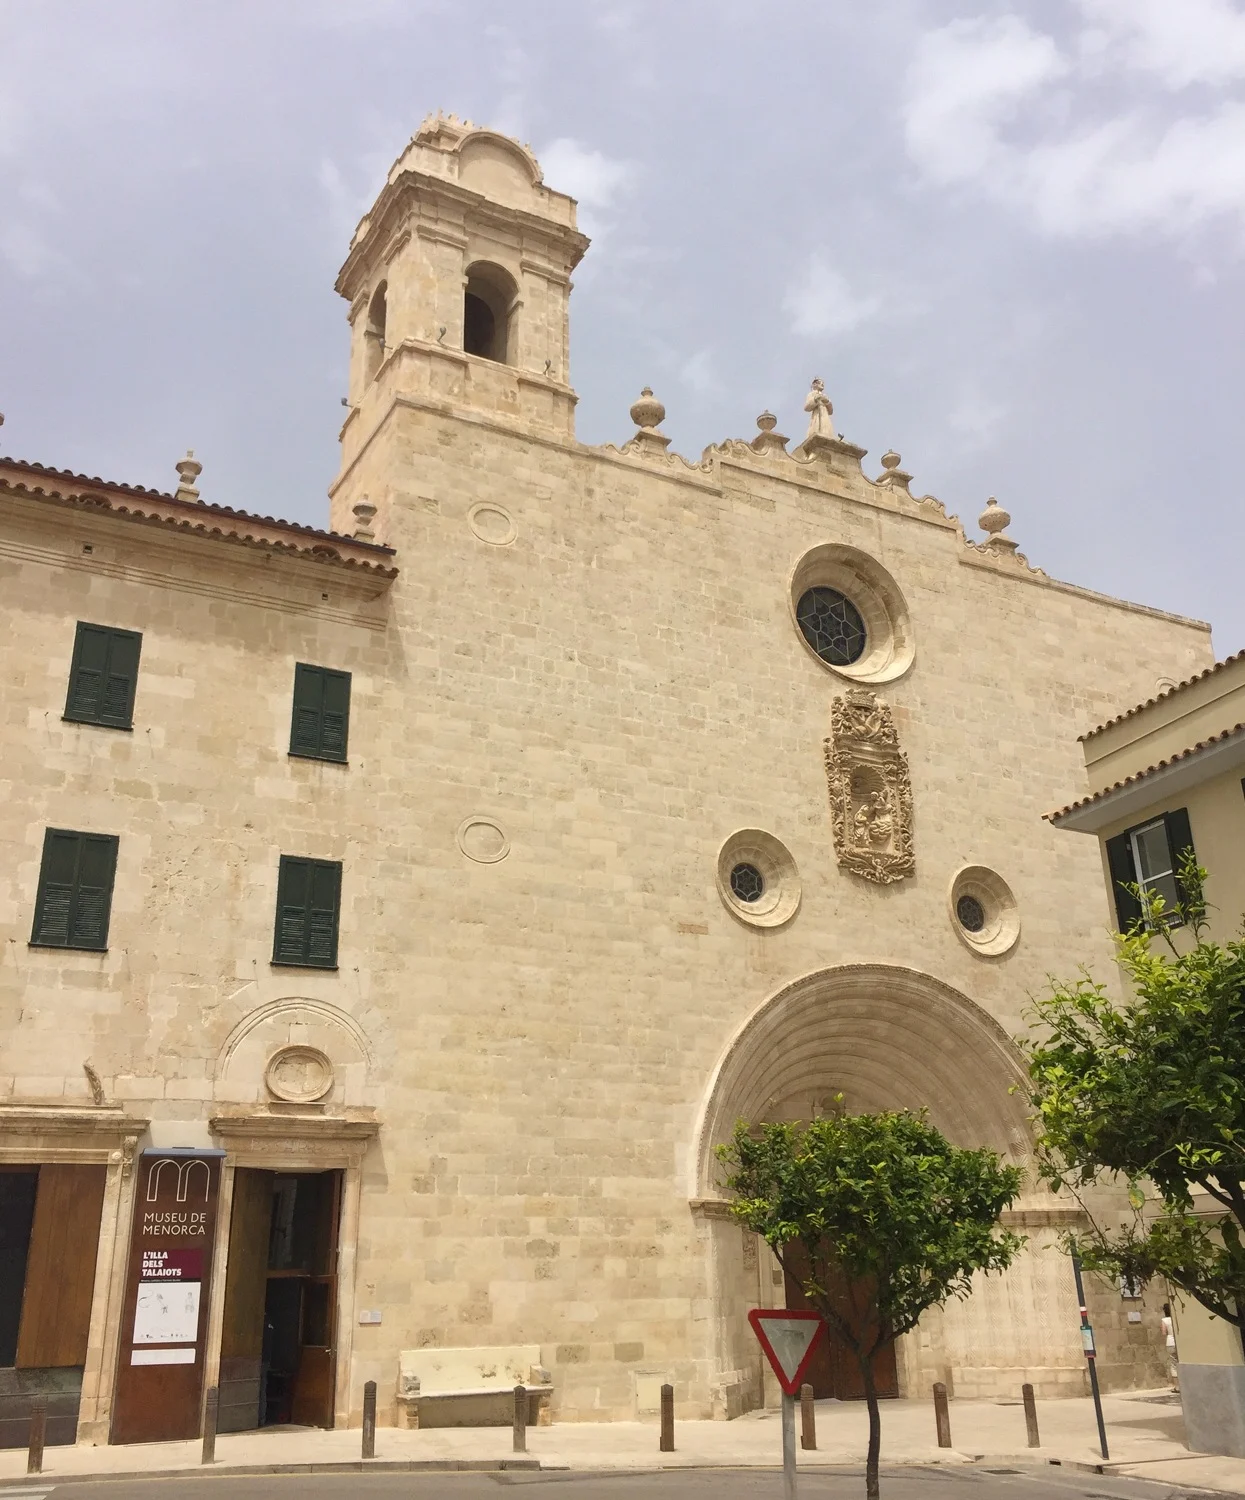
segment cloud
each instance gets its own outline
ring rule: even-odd
[[[10,222],[0,229],[0,257],[18,274],[29,279],[35,279],[64,263],[64,257],[31,225],[19,222]]]
[[[547,185],[576,199],[580,205],[589,209],[608,209],[631,180],[633,170],[630,163],[608,157],[599,151],[584,147],[574,139],[563,137],[550,142],[538,155]]]
[[[881,296],[857,294],[842,275],[820,253],[813,253],[809,258],[800,277],[789,289],[783,300],[783,306],[790,318],[790,327],[794,333],[809,336],[831,336],[848,334],[877,317],[883,306]]]
[[[927,181],[941,186],[962,185],[1005,204],[1051,236],[1087,237],[1152,231],[1179,238],[1219,218],[1235,218],[1245,230],[1245,104],[1227,97],[1199,113],[1174,110],[1153,88],[1153,74],[1169,92],[1185,83],[1245,76],[1245,17],[1219,0],[1183,0],[1178,12],[1162,0],[1077,0],[1089,22],[1068,52],[1015,16],[955,21],[922,36],[909,67],[903,125],[908,154]],[[1119,108],[1104,113],[1103,98],[1119,99]],[[1189,17],[1188,35],[1177,37]]]
[[[1195,83],[1220,85],[1245,77],[1245,15],[1226,0],[1091,0],[1078,0],[1079,7],[1090,26],[1081,37],[1081,51],[1087,59],[1111,54],[1114,47],[1125,66],[1152,74],[1169,89],[1181,89]]]
[[[680,379],[698,396],[705,399],[714,399],[725,395],[726,387],[719,374],[715,356],[712,350],[706,348],[698,351],[683,363],[679,371]]]

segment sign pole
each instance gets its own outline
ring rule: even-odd
[[[1080,1257],[1074,1253],[1072,1259],[1081,1324],[1080,1330],[1087,1364],[1098,1429],[1101,1454],[1104,1461],[1109,1459],[1109,1452],[1096,1365],[1096,1348],[1092,1328],[1089,1320],[1083,1284]]]
[[[784,1500],[797,1500],[797,1469],[795,1423],[795,1402],[818,1341],[825,1329],[821,1315],[810,1309],[754,1309],[748,1313],[748,1319],[781,1387],[781,1424],[783,1459]]]
[[[795,1421],[795,1395],[784,1392],[782,1396],[781,1418],[783,1457],[784,1500],[796,1500],[797,1492]]]

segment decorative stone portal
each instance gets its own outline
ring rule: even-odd
[[[792,983],[759,1007],[728,1044],[708,1088],[694,1143],[693,1209],[706,1220],[718,1371],[739,1373],[744,1409],[772,1395],[745,1316],[752,1306],[783,1304],[787,1290],[777,1260],[727,1216],[715,1148],[728,1139],[736,1121],[801,1120],[826,1112],[841,1094],[845,1109],[927,1108],[931,1119],[957,1146],[989,1146],[1020,1165],[1028,1165],[1031,1138],[1022,1094],[1009,1092],[1024,1075],[1009,1036],[981,1008],[948,985],[912,969],[864,963],[819,971]],[[1076,1213],[1049,1193],[1030,1185],[1006,1221],[1022,1227],[1030,1242],[1017,1263],[1004,1275],[981,1279],[970,1298],[929,1314],[897,1348],[899,1394],[917,1394],[939,1379],[962,1395],[1015,1394],[1025,1380],[1047,1394],[1080,1394],[1084,1380],[1073,1289],[1067,1259],[1058,1247],[1058,1230],[1074,1220]]]

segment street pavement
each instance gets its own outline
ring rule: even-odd
[[[783,1500],[782,1474],[778,1469],[593,1474],[569,1472],[227,1476],[36,1484],[2,1491],[6,1497],[27,1500],[400,1500],[596,1500]],[[1037,1468],[1021,1469],[1012,1466],[943,1468],[915,1466],[882,1471],[882,1500],[1189,1500],[1200,1492],[1164,1483]],[[864,1500],[864,1477],[862,1468],[822,1469],[799,1475],[799,1500]],[[509,1488],[522,1492],[507,1498]]]

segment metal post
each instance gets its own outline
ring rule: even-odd
[[[948,1401],[946,1385],[940,1381],[933,1384],[933,1393],[938,1447],[943,1448],[951,1448],[952,1444],[949,1416]]]
[[[1025,1382],[1022,1386],[1022,1395],[1027,1433],[1027,1442],[1029,1447],[1035,1448],[1040,1446],[1039,1431],[1033,1385]]]
[[[364,1387],[363,1397],[362,1440],[361,1457],[365,1460],[375,1458],[376,1407],[377,1393],[377,1385],[375,1381],[366,1381]]]
[[[526,1453],[526,1433],[528,1414],[528,1397],[526,1387],[520,1383],[515,1385],[513,1395],[514,1402],[513,1417],[513,1453]]]
[[[795,1396],[784,1393],[782,1397],[782,1432],[783,1454],[784,1500],[796,1500],[796,1456],[795,1433]]]
[[[43,1455],[46,1435],[47,1395],[41,1393],[31,1396],[28,1448],[27,1474],[38,1474],[42,1472]]]
[[[673,1386],[669,1383],[661,1385],[660,1396],[660,1429],[659,1452],[671,1452],[675,1451],[674,1430]]]
[[[814,1396],[813,1387],[806,1383],[801,1386],[800,1393],[801,1419],[801,1447],[805,1450],[816,1450],[816,1438]]]
[[[203,1417],[201,1463],[210,1464],[215,1461],[215,1444],[217,1432],[219,1393],[217,1386],[211,1386],[206,1392]]]
[[[1101,1401],[1101,1397],[1096,1368],[1096,1349],[1085,1297],[1079,1255],[1073,1254],[1072,1259],[1081,1323],[1081,1335],[1088,1367],[1091,1389],[1095,1409],[1102,1459],[1109,1460],[1109,1452]]]

